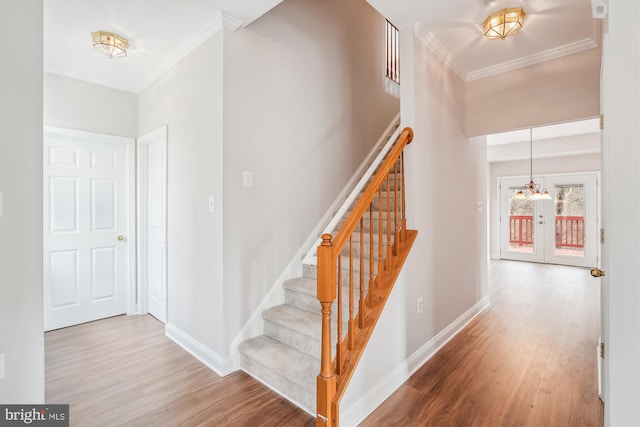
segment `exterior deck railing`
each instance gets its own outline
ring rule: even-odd
[[[585,242],[585,229],[583,216],[555,216],[555,244],[556,248],[584,248]],[[520,246],[533,244],[534,229],[533,228],[533,216],[521,215],[511,215],[509,219],[510,239],[509,237],[510,244]]]

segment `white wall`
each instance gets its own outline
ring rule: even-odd
[[[603,268],[606,272],[606,278],[602,279],[605,320],[602,331],[606,346],[606,356],[604,360],[605,378],[605,426],[640,426],[640,328],[640,270],[637,263],[640,258],[640,140],[640,33],[640,2],[623,0],[609,0],[608,44],[605,44],[603,87],[603,113],[605,117],[603,154],[603,214],[605,233],[605,243],[603,247]]]
[[[225,320],[231,338],[237,333],[294,256],[327,209],[399,110],[399,100],[385,92],[384,62],[385,20],[368,3],[358,0],[286,0],[243,30],[225,34],[224,54],[224,289]],[[253,171],[253,188],[242,188],[242,171]]]
[[[137,95],[135,94],[47,72],[44,76],[44,124],[46,125],[98,133],[135,138],[137,134]]]
[[[528,159],[489,163],[489,199],[490,203],[489,212],[489,253],[491,258],[498,259],[500,255],[500,197],[498,187],[498,179],[502,177],[527,176],[523,181],[523,185],[528,184],[530,171],[530,163]],[[534,158],[534,175],[588,172],[601,171],[601,158],[600,153],[592,154],[546,158]]]
[[[2,214],[0,218],[0,353],[5,355],[5,379],[0,380],[0,403],[44,403],[44,370],[42,224],[42,169],[43,13],[43,1],[1,0],[0,5],[0,191],[2,195]]]
[[[468,82],[466,97],[466,135],[484,135],[511,130],[599,117],[599,83],[601,48],[596,48],[497,75]]]
[[[229,353],[225,343],[225,329],[222,287],[223,261],[223,191],[222,122],[223,78],[222,71],[223,33],[219,32],[186,57],[162,77],[138,95],[138,135],[144,135],[164,125],[168,125],[168,224],[167,229],[168,269],[168,325],[213,352],[213,357]],[[208,213],[208,196],[215,197],[215,213]]]
[[[486,173],[485,138],[467,138],[464,134],[464,83],[415,37],[412,28],[401,29],[401,104],[402,126],[412,126],[416,136],[405,152],[407,175],[407,221],[409,229],[417,229],[419,234],[405,266],[379,321],[380,328],[375,331],[344,399],[342,409],[345,417],[370,410],[397,387],[458,329],[488,303],[486,247],[486,214],[484,205],[478,209],[477,203],[486,201]],[[424,312],[416,314],[417,297],[424,298]]]

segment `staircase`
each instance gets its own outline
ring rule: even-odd
[[[385,268],[383,262],[387,254],[391,253],[400,237],[397,226],[401,221],[398,207],[401,203],[399,187],[402,156],[398,157],[387,177],[377,191],[379,196],[372,201],[347,242],[339,251],[336,271],[340,271],[333,287],[341,289],[341,293],[331,306],[332,315],[325,317],[325,331],[319,298],[318,265],[303,264],[303,276],[288,280],[284,284],[284,304],[264,310],[262,316],[264,323],[263,334],[242,342],[238,348],[241,368],[311,414],[319,414],[316,386],[322,362],[323,344],[325,357],[329,351],[332,361],[343,360],[344,350],[339,345],[329,348],[323,341],[323,334],[329,335],[327,329],[330,323],[330,335],[335,343],[339,334],[343,340],[355,330],[355,312],[364,319],[364,311],[359,310],[361,304],[372,305],[374,293],[369,291],[369,287],[376,284],[374,280]],[[338,220],[334,220],[335,229],[331,234],[336,236],[354,214],[353,210],[357,208],[367,196],[368,185],[366,185]],[[339,306],[341,313],[336,314]],[[334,367],[339,362],[332,362]],[[367,180],[372,182],[375,177]]]

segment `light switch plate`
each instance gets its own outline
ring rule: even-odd
[[[242,183],[243,187],[248,188],[252,187],[252,172],[250,171],[243,171],[242,174]]]

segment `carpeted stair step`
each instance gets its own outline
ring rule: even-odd
[[[320,304],[317,298],[316,280],[303,277],[299,277],[285,282],[283,286],[284,290],[285,304],[301,309],[320,316],[321,309]],[[354,289],[354,309],[357,314],[359,304],[359,289]],[[347,302],[349,293],[348,287],[343,287],[343,301]],[[348,319],[348,305],[345,303],[343,307],[343,319]],[[332,306],[332,313],[336,313],[337,301]]]
[[[315,413],[316,403],[315,385],[320,366],[319,360],[265,335],[262,335],[242,342],[238,348],[242,369],[280,393],[310,413]]]
[[[312,357],[317,358],[319,363],[321,352],[321,330],[322,328],[321,317],[318,310],[318,314],[308,311],[286,304],[275,306],[263,311],[262,315],[264,322],[264,334],[300,351]]]
[[[342,275],[342,285],[346,287],[349,285],[350,276],[349,265],[349,256],[341,256],[342,262],[342,267],[341,271]],[[303,266],[303,277],[314,280],[317,280],[317,265],[305,264]],[[359,287],[360,273],[360,262],[358,257],[354,257],[353,274],[353,278],[357,288]],[[369,267],[369,262],[365,260],[364,271],[365,288],[367,288],[370,276]],[[377,271],[378,263],[374,261],[374,278]]]

